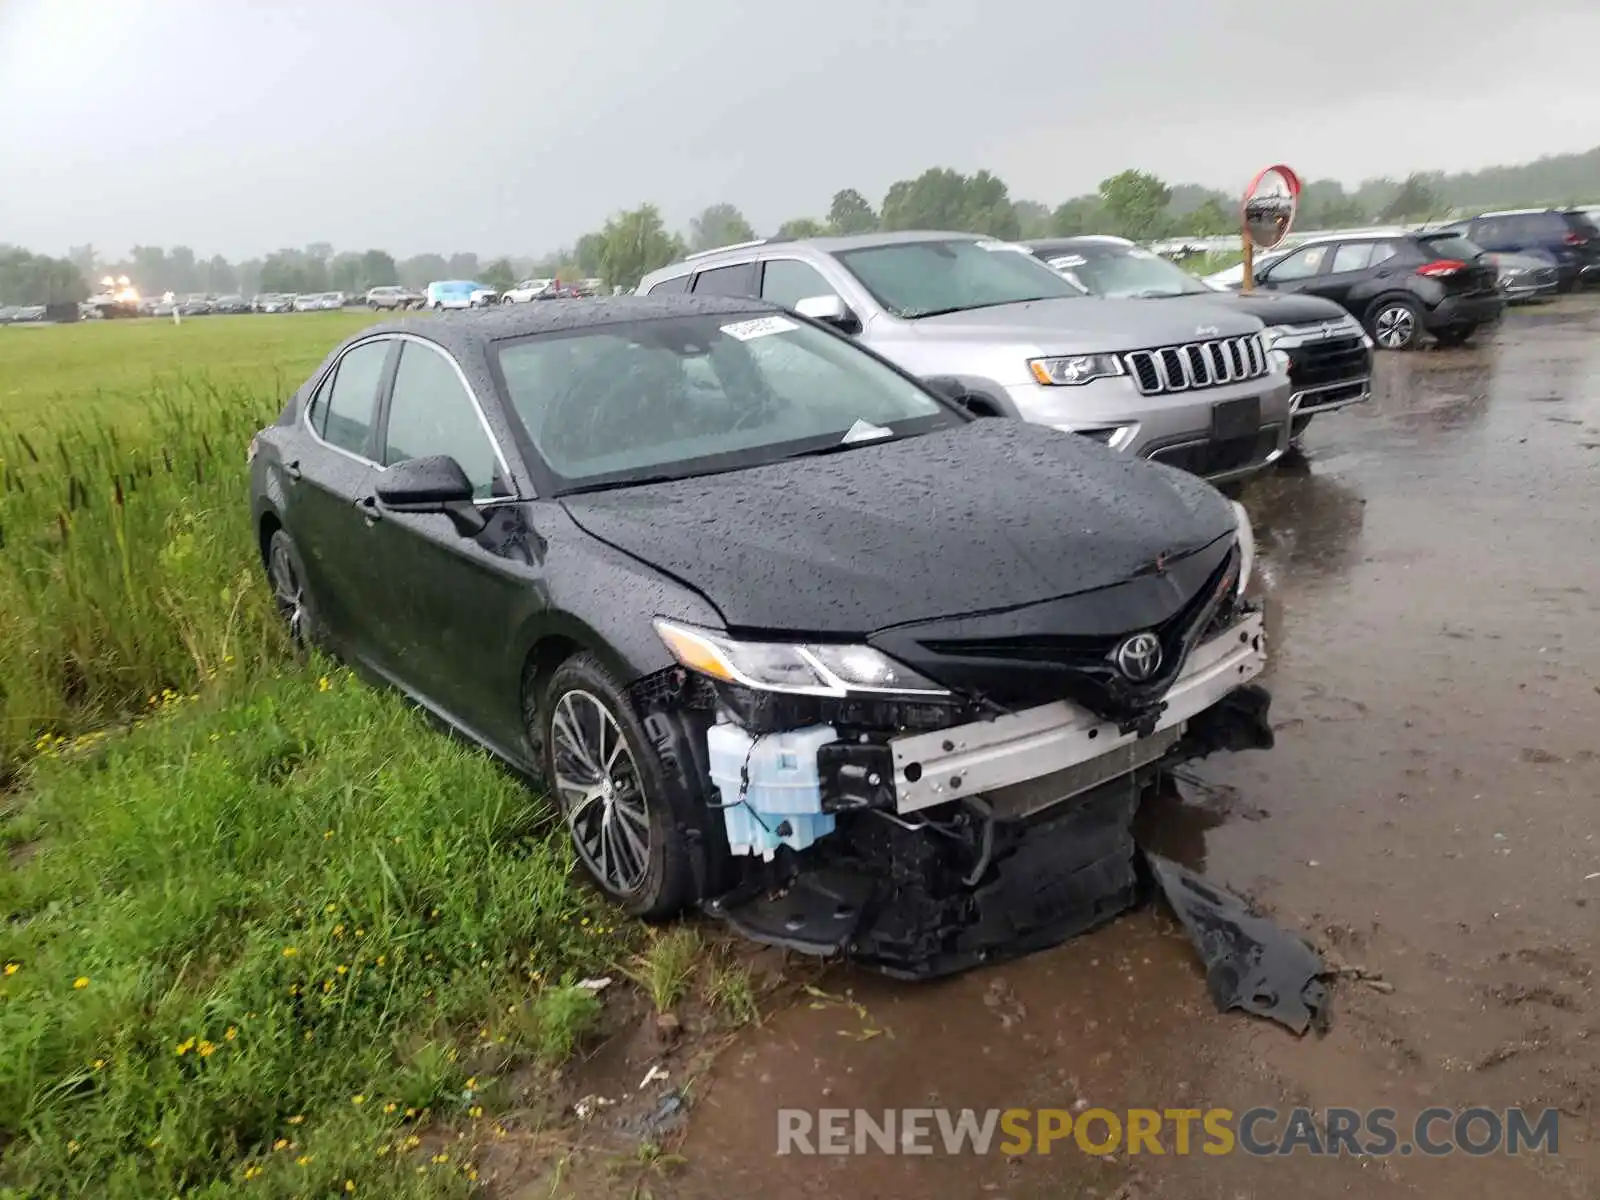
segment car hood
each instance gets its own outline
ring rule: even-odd
[[[1207,546],[1235,528],[1229,503],[1208,484],[1172,468],[1124,457],[1084,438],[1021,422],[989,418],[928,435],[716,475],[563,498],[563,505],[582,529],[698,591],[717,607],[730,629],[839,636],[863,635],[899,624],[1002,609],[1115,585],[1150,569],[1159,557],[1176,558]]]
[[[1217,298],[1224,303],[1229,303],[1258,318],[1267,326],[1309,325],[1342,320],[1347,316],[1347,310],[1337,303],[1321,297],[1275,292],[1253,291],[1232,294],[1217,293]]]
[[[918,319],[911,323],[921,336],[929,339],[986,342],[1025,342],[1037,344],[1046,354],[1057,349],[1070,352],[1118,351],[1194,341],[1199,337],[1233,336],[1260,331],[1258,322],[1219,294],[1217,298],[1109,299],[1095,297],[1059,298],[994,306]]]

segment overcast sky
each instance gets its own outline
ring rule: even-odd
[[[1361,178],[1418,169],[1467,169],[1600,145],[1600,4],[1593,0],[1291,0],[811,0],[780,4],[711,0],[0,0],[0,240],[56,254],[85,241],[114,256],[136,243],[177,244],[238,258],[322,240],[347,249],[535,254],[569,243],[613,212],[653,200],[676,228],[710,202],[733,201],[763,231],[790,217],[823,214],[835,189],[856,186],[876,205],[888,184],[932,165],[996,171],[1018,197],[1057,203],[1127,165],[1234,191],[1266,162],[1285,160],[1307,177]]]

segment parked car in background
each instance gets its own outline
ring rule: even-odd
[[[1558,271],[1561,290],[1569,291],[1583,284],[1600,282],[1600,230],[1585,212],[1576,210],[1528,209],[1488,213],[1444,226],[1442,231],[1458,233],[1486,251],[1523,254],[1543,259]]]
[[[1445,346],[1462,344],[1478,330],[1499,321],[1505,306],[1495,265],[1477,245],[1451,230],[1430,232],[1332,237],[1301,245],[1257,273],[1256,285],[1269,291],[1304,293],[1337,301],[1360,320],[1379,347],[1390,350],[1411,350],[1428,334]]]
[[[1260,319],[1264,323],[1263,339],[1270,353],[1284,356],[1290,381],[1291,438],[1301,436],[1314,415],[1365,401],[1370,397],[1373,343],[1357,320],[1336,302],[1320,298],[1263,291],[1219,293],[1172,262],[1121,237],[1081,236],[1023,242],[1035,256],[1091,295],[1113,299],[1189,299],[1231,305]]]
[[[293,311],[294,307],[295,297],[289,294],[273,293],[265,293],[255,297],[251,305],[256,311],[266,313],[280,313]]]
[[[177,302],[177,310],[180,316],[192,316],[207,315],[213,312],[213,302],[208,296],[192,294]]]
[[[179,309],[179,302],[175,299],[171,299],[164,296],[151,301],[148,315],[155,317],[170,317]]]
[[[399,285],[383,285],[369,289],[365,296],[365,302],[369,308],[376,310],[400,310],[421,307],[424,298],[421,293]]]
[[[705,901],[751,937],[852,957],[911,976],[940,975],[1073,936],[1127,907],[1141,892],[1130,822],[1156,773],[1204,753],[1271,746],[1263,615],[1247,598],[1255,545],[1248,515],[1199,481],[1051,429],[972,416],[837,333],[753,298],[685,297],[511,306],[481,317],[377,325],[341,344],[249,446],[251,520],[276,603],[294,638],[329,646],[543,785],[587,874],[630,913],[660,919]],[[1049,271],[1008,250],[989,286],[1010,278],[1048,287]]]
[[[1486,256],[1496,265],[1500,290],[1511,303],[1548,299],[1561,291],[1561,272],[1549,259],[1529,255],[1486,252]]]
[[[638,290],[643,294],[754,295],[827,322],[982,415],[1013,417],[1081,434],[1128,454],[1168,463],[1221,482],[1239,481],[1263,470],[1287,449],[1290,434],[1288,377],[1263,345],[1261,320],[1227,304],[1179,299],[1160,302],[1092,299],[1018,245],[962,233],[902,232],[794,240],[774,239],[707,251],[645,276]]]
[[[425,295],[425,304],[429,309],[440,310],[478,308],[492,306],[498,301],[499,293],[494,289],[473,281],[438,281],[428,284]]]
[[[1238,291],[1242,289],[1244,272],[1243,261],[1234,265],[1201,277],[1201,282],[1218,291]],[[1289,253],[1292,247],[1268,251],[1257,251],[1254,260],[1254,266],[1257,273],[1262,271]]]
[[[346,294],[341,291],[323,293],[320,298],[322,309],[331,311],[342,310],[348,302]]]
[[[322,294],[304,294],[293,297],[292,304],[294,311],[299,312],[320,311],[323,307]]]
[[[501,303],[527,303],[537,298],[557,281],[553,278],[544,277],[527,279],[518,283],[515,287],[504,292],[501,297]]]
[[[42,305],[26,305],[15,308],[10,319],[10,323],[16,324],[42,322],[47,318],[47,307]]]
[[[251,311],[251,304],[241,295],[224,295],[216,298],[212,305],[212,310],[217,313],[236,314],[247,313]]]

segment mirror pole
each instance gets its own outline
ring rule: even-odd
[[[1248,292],[1253,290],[1254,283],[1253,279],[1254,245],[1247,228],[1242,231],[1243,253],[1243,273],[1241,285],[1241,291]]]

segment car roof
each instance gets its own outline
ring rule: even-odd
[[[647,278],[669,278],[707,268],[725,257],[743,260],[748,257],[755,257],[768,246],[807,246],[831,254],[871,247],[934,241],[990,241],[1003,240],[969,232],[912,230],[798,238],[780,237],[753,240],[698,252],[648,274]]]
[[[717,316],[781,311],[780,307],[755,298],[674,295],[656,297],[624,296],[537,305],[511,305],[470,313],[461,312],[413,316],[376,324],[347,339],[348,344],[377,335],[402,333],[418,336],[458,353],[486,348],[489,343],[535,335],[638,321],[702,315]]]
[[[1111,235],[1084,234],[1059,237],[1027,240],[1019,243],[1031,250],[1048,253],[1090,245],[1126,248],[1136,247],[1136,243],[1127,238]]]

